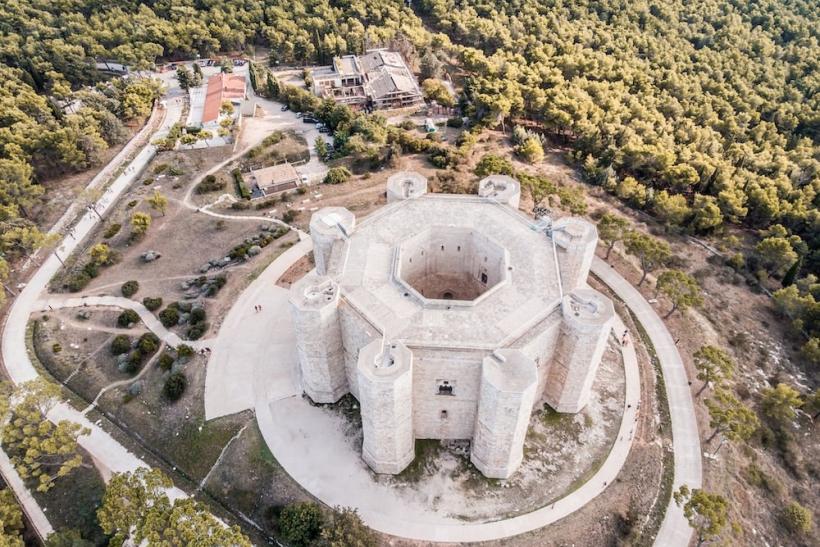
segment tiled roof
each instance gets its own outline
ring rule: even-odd
[[[206,123],[214,121],[218,119],[221,106],[224,101],[235,99],[244,99],[246,90],[245,77],[241,75],[221,73],[208,79],[206,96],[202,118],[202,122]]]

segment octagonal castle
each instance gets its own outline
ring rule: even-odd
[[[419,173],[401,172],[387,180],[388,204],[357,225],[354,215],[342,207],[319,209],[310,220],[316,268],[292,286],[290,300],[296,333],[300,377],[305,394],[317,403],[333,403],[349,392],[360,402],[363,431],[362,457],[376,473],[398,474],[413,460],[415,439],[470,439],[472,463],[487,477],[508,479],[521,463],[530,413],[544,403],[561,413],[577,413],[586,405],[615,315],[610,300],[585,285],[597,242],[595,226],[579,218],[535,222],[517,211],[521,186],[511,177],[491,176],[479,183],[479,196],[427,194],[427,180]]]

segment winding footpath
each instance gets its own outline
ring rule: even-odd
[[[136,155],[126,168],[122,165],[131,151],[116,156],[107,172],[112,173],[123,167],[123,171],[105,190],[96,204],[96,212],[88,211],[82,215],[71,231],[45,260],[11,304],[2,335],[2,358],[5,369],[11,381],[17,385],[36,379],[39,374],[30,359],[26,344],[26,331],[30,316],[37,308],[38,299],[62,265],[57,253],[64,257],[68,256],[97,225],[101,216],[113,206],[121,195],[139,176],[156,154],[156,148],[149,142]],[[64,420],[74,422],[91,431],[78,439],[80,446],[89,453],[104,477],[114,473],[132,471],[140,467],[148,467],[146,463],[123,446],[104,430],[66,402],[57,402],[47,414],[47,418],[54,423]],[[0,467],[23,507],[38,535],[45,538],[54,530],[42,510],[31,496],[11,465],[3,465],[7,460],[4,454],[0,461]],[[180,117],[183,107],[182,97],[178,96],[167,101],[166,111],[163,121],[151,138],[156,138],[165,133]],[[70,209],[53,229],[53,233],[71,223]],[[186,495],[175,487],[168,494],[172,499]],[[95,189],[103,182],[95,178],[88,188]]]
[[[700,437],[686,370],[673,338],[660,317],[639,291],[612,268],[610,264],[595,256],[591,272],[613,291],[631,310],[648,335],[660,362],[670,413],[674,453],[674,468],[673,491],[685,484],[692,488],[700,488],[702,484],[702,469]],[[693,531],[684,516],[682,509],[671,499],[654,544],[659,547],[688,545]]]

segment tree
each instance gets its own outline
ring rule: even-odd
[[[537,163],[543,160],[544,156],[543,146],[540,139],[535,136],[530,136],[520,145],[516,146],[515,151],[520,156],[526,161],[530,163]]]
[[[666,224],[678,227],[683,226],[686,220],[690,216],[691,211],[687,204],[685,197],[681,195],[669,194],[667,191],[663,190],[655,196],[653,203],[653,208],[658,215]]]
[[[267,73],[266,88],[268,94],[270,98],[274,99],[278,97],[280,88],[278,83],[275,77],[271,73]]]
[[[0,489],[0,544],[4,547],[23,547],[24,544],[21,535],[24,528],[22,511],[12,491],[8,488]]]
[[[648,235],[635,231],[630,231],[625,238],[625,248],[627,252],[635,256],[639,259],[642,270],[642,276],[638,284],[639,287],[644,281],[648,273],[653,270],[666,264],[671,257],[671,249],[667,243]]]
[[[742,403],[728,390],[721,388],[714,391],[714,397],[705,401],[710,417],[710,427],[714,428],[714,432],[706,442],[711,442],[719,433],[723,433],[731,441],[746,440],[759,428],[759,421],[754,411]]]
[[[159,212],[164,216],[166,211],[168,200],[165,196],[155,189],[153,195],[147,200],[151,208]]]
[[[282,535],[289,545],[296,547],[307,547],[313,544],[321,533],[323,522],[323,514],[321,509],[316,503],[308,502],[296,502],[288,505],[283,509],[278,520],[278,527]]]
[[[787,505],[783,512],[783,518],[787,528],[792,532],[798,534],[807,534],[813,529],[813,520],[811,511],[797,502],[793,501]]]
[[[711,196],[706,196],[696,193],[692,209],[694,213],[694,225],[695,231],[702,233],[708,232],[721,225],[724,221],[723,216],[715,198]]]
[[[682,485],[673,495],[677,505],[683,507],[684,515],[690,525],[697,533],[698,540],[696,544],[701,546],[704,542],[718,537],[727,523],[728,503],[722,496],[699,489],[690,490],[687,485]]]
[[[320,135],[315,139],[314,146],[316,152],[320,159],[324,160],[328,153],[328,149],[327,144],[324,139]]]
[[[358,514],[356,509],[336,507],[331,516],[322,529],[321,537],[324,544],[330,547],[375,547],[377,543],[375,536],[371,530],[365,526]]]
[[[112,257],[109,245],[105,243],[98,243],[89,248],[89,253],[92,263],[99,266],[106,265],[110,263]]]
[[[614,214],[609,213],[605,213],[598,222],[597,227],[599,237],[607,246],[607,251],[604,260],[608,260],[610,254],[616,243],[623,240],[630,231],[629,222],[624,218]]]
[[[220,69],[221,73],[232,73],[233,71],[233,63],[230,59],[224,58],[220,63]]]
[[[187,384],[187,377],[181,372],[175,372],[170,375],[163,386],[163,392],[167,398],[173,401],[179,400],[186,388]]]
[[[773,419],[780,424],[784,424],[794,419],[796,415],[796,409],[802,407],[803,401],[798,391],[784,383],[780,383],[774,388],[765,388],[762,392],[762,406],[764,414]]]
[[[766,270],[775,275],[780,275],[791,265],[798,260],[798,254],[793,250],[791,242],[787,239],[783,237],[767,237],[755,246],[755,252],[757,256]]]
[[[486,154],[479,161],[476,166],[474,172],[479,177],[485,177],[492,174],[514,175],[514,170],[512,165],[506,158],[491,154]]]
[[[192,82],[193,76],[190,70],[184,65],[180,65],[177,69],[176,73],[176,77],[180,88],[187,91],[190,87],[194,87]]]
[[[114,474],[108,485],[97,513],[99,523],[104,533],[112,535],[111,544],[118,545],[130,539],[136,546],[145,541],[151,545],[169,546],[184,545],[199,545],[205,547],[230,546],[250,546],[250,541],[235,527],[224,527],[198,502],[190,498],[183,498],[171,503],[166,492],[174,486],[170,479],[159,470],[142,467],[132,472]]]
[[[820,415],[820,387],[813,392],[807,395],[802,406],[802,410],[808,414],[814,422]]]
[[[699,307],[703,302],[700,286],[694,278],[685,272],[678,270],[666,270],[659,275],[656,284],[656,288],[658,292],[665,295],[673,304],[671,309],[665,316],[666,319],[679,309],[683,311],[690,307]]]
[[[422,82],[422,88],[425,99],[435,101],[441,105],[451,107],[455,105],[455,99],[452,95],[447,87],[440,81],[436,79],[427,79]]]
[[[67,420],[61,420],[55,424],[44,417],[61,396],[60,386],[48,382],[42,377],[22,384],[15,391],[6,385],[0,392],[0,435],[13,465],[24,480],[35,480],[37,492],[46,492],[52,488],[56,480],[67,475],[83,464],[77,441],[78,437],[89,434],[89,430]]]
[[[53,532],[46,540],[45,547],[94,547],[94,543],[87,540],[83,539],[81,535],[77,530],[70,529]]]
[[[709,345],[704,345],[694,355],[694,361],[697,372],[697,378],[703,382],[703,385],[696,395],[699,396],[711,382],[714,386],[720,386],[725,381],[732,378],[734,370],[734,363],[728,354],[723,350],[717,347]]]
[[[340,184],[346,182],[352,175],[348,169],[344,167],[332,167],[327,173],[322,183],[329,184]]]
[[[442,63],[435,54],[432,49],[428,49],[420,60],[420,79],[423,81],[429,79],[436,79],[441,76],[442,68]]]
[[[144,235],[147,231],[151,223],[151,219],[150,215],[140,212],[136,212],[131,216],[131,220],[132,230],[135,235],[140,236]]]
[[[102,196],[103,193],[101,188],[85,188],[78,197],[78,201],[88,209],[96,214],[101,222],[103,220],[97,208],[97,203]]]

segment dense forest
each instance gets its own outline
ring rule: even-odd
[[[604,187],[632,205],[652,212],[668,225],[704,234],[732,224],[756,230],[760,241],[756,250],[734,257],[734,263],[759,276],[782,280],[781,307],[814,341],[805,348],[820,362],[820,219],[820,96],[820,30],[816,3],[808,0],[630,2],[625,0],[421,0],[408,7],[400,0],[9,0],[0,5],[0,102],[0,215],[3,256],[23,254],[40,241],[26,215],[53,177],[99,164],[103,150],[125,138],[123,124],[146,116],[159,89],[148,79],[109,80],[94,68],[95,59],[121,60],[137,70],[153,68],[156,59],[177,59],[243,51],[253,45],[268,47],[270,66],[326,63],[335,55],[387,45],[401,50],[411,63],[454,61],[466,79],[460,105],[479,127],[524,123],[570,147],[588,182]]]

